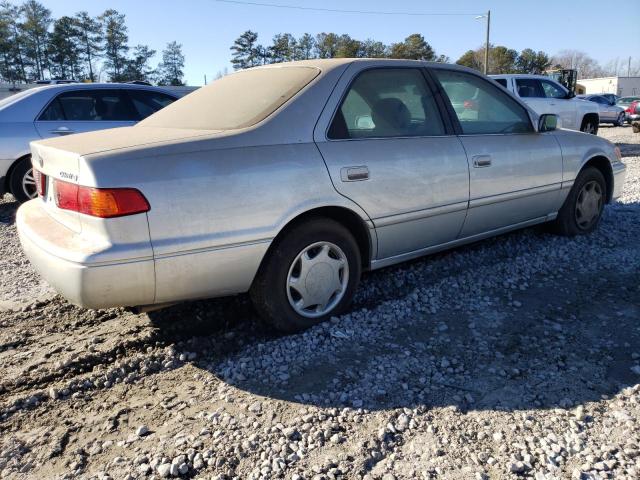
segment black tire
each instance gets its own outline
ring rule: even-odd
[[[31,159],[30,157],[25,157],[18,161],[18,162],[13,169],[9,179],[9,191],[11,192],[18,202],[22,203],[36,197],[37,193],[35,189],[35,183],[33,190],[26,191],[23,187],[23,180],[28,173],[32,170]]]
[[[623,111],[622,113],[620,113],[616,121],[612,124],[615,126],[623,126],[625,122],[625,115]]]
[[[360,279],[361,269],[361,255],[357,244],[352,234],[341,224],[329,218],[315,218],[294,226],[272,245],[251,287],[250,295],[255,308],[263,319],[277,330],[289,333],[301,331],[324,321],[345,311],[352,299]],[[346,287],[339,302],[339,295],[335,296],[336,305],[320,317],[310,318],[302,315],[295,310],[289,301],[288,282],[290,273],[294,268],[294,262],[305,249],[318,242],[329,242],[338,247],[344,254],[348,263],[348,279],[344,280]]]
[[[594,167],[587,167],[579,173],[569,194],[560,210],[557,218],[552,224],[554,231],[559,234],[567,236],[572,236],[590,233],[597,228],[600,221],[608,193],[606,189],[606,182],[604,177],[600,171]],[[578,212],[578,206],[583,190],[589,184],[596,185],[600,192],[601,201],[597,209],[597,216],[586,225]]]
[[[580,131],[587,133],[594,134],[592,135],[597,135],[599,124],[596,120],[591,117],[585,117],[582,122],[581,126]]]

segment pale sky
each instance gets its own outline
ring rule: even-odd
[[[485,36],[485,19],[476,20],[473,16],[491,10],[491,43],[519,50],[526,48],[543,50],[552,55],[563,49],[580,49],[603,64],[617,57],[626,63],[628,56],[640,59],[640,0],[618,0],[609,4],[593,0],[570,1],[550,0],[526,1],[494,0],[481,1],[467,0],[436,1],[396,0],[392,2],[369,0],[323,0],[319,2],[299,0],[263,0],[263,3],[321,8],[426,13],[452,13],[469,15],[432,16],[372,15],[287,9],[225,3],[214,0],[160,0],[150,1],[128,0],[93,0],[86,2],[63,0],[40,0],[56,17],[73,14],[84,8],[92,15],[98,15],[108,8],[113,8],[126,15],[131,47],[141,42],[158,51],[154,65],[159,61],[160,52],[168,42],[175,40],[182,44],[186,60],[186,82],[191,85],[202,85],[206,74],[209,80],[226,67],[231,71],[229,48],[237,37],[247,29],[258,31],[260,43],[268,45],[275,33],[291,33],[297,37],[306,32],[314,35],[320,32],[346,33],[359,40],[371,38],[388,44],[402,40],[411,33],[422,33],[438,54],[446,54],[454,61],[465,51],[483,45]]]

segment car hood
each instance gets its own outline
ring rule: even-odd
[[[199,137],[209,137],[219,135],[222,131],[151,127],[134,126],[95,131],[37,141],[36,144],[70,152],[82,156],[116,150],[149,145],[177,143]]]

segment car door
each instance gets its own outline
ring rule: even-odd
[[[601,112],[605,112],[604,117],[600,119],[612,122],[616,120],[618,115],[618,110],[612,105],[610,100],[603,96],[597,96],[597,100],[600,105]]]
[[[139,116],[126,94],[120,89],[85,89],[66,90],[58,95],[49,103],[36,120],[35,124],[39,135],[43,138],[66,135],[90,131],[134,125],[138,120]]]
[[[564,89],[561,85],[553,81],[544,79],[539,79],[547,101],[549,102],[549,106],[553,107],[555,111],[550,113],[555,113],[560,117],[559,127],[574,129],[579,129],[576,104],[574,100],[567,98],[568,91]]]
[[[562,158],[560,148],[552,133],[536,133],[527,110],[499,87],[478,75],[457,70],[432,67],[430,71],[441,87],[444,95],[453,106],[463,98],[475,97],[475,115],[464,115],[450,106],[452,114],[457,122],[459,136],[468,157],[470,166],[470,200],[468,213],[460,237],[468,237],[485,233],[498,229],[540,220],[558,209],[562,176]]]
[[[377,238],[377,260],[418,251],[456,238],[464,222],[468,201],[469,177],[467,159],[461,144],[441,115],[441,110],[421,68],[366,68],[356,62],[349,67],[334,91],[316,128],[314,136],[335,187],[341,194],[357,203],[369,216],[375,226]]]
[[[576,122],[577,112],[575,106],[570,103],[570,100],[563,99],[567,92],[563,90],[552,82],[535,78],[514,78],[517,95],[538,114],[553,114],[558,115],[559,119],[558,127],[573,129],[577,129]]]

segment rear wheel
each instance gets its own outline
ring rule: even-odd
[[[32,167],[30,157],[25,157],[18,161],[18,162],[13,169],[9,181],[9,187],[10,191],[17,200],[22,203],[34,198],[37,196],[37,189]]]
[[[618,116],[615,122],[614,121],[614,126],[623,126],[625,121],[625,116],[624,112],[621,112]]]
[[[596,135],[598,130],[598,124],[597,120],[591,117],[585,117],[582,122],[582,124],[580,130],[581,131],[585,133]]]
[[[605,179],[601,172],[595,167],[589,167],[580,172],[554,223],[556,232],[563,235],[571,236],[590,233],[596,228],[601,218],[607,196]]]
[[[286,332],[294,332],[303,330],[343,312],[351,301],[358,284],[361,272],[361,264],[360,253],[355,239],[345,227],[336,221],[325,218],[318,218],[299,224],[287,232],[270,250],[252,286],[250,293],[255,307],[263,318],[276,329]]]

